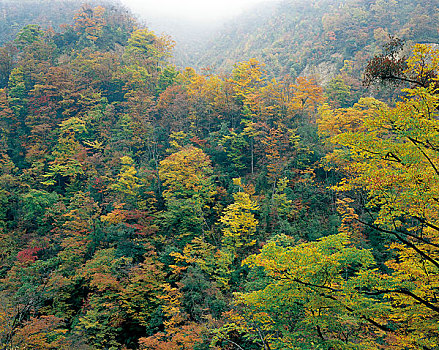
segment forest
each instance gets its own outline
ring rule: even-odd
[[[283,49],[274,62],[256,54],[233,63],[230,71],[176,67],[171,61],[175,41],[140,24],[126,9],[107,4],[78,6],[67,24],[48,26],[30,23],[1,35],[0,62],[0,349],[217,350],[416,350],[439,350],[439,68],[438,25],[439,9],[427,1],[401,1],[401,13],[393,0],[346,0],[344,6],[325,7],[328,1],[311,1],[311,11],[327,13],[302,51],[299,40],[310,22],[304,20],[276,46]],[[329,59],[343,59],[336,73],[323,85],[315,74],[301,74],[312,58]],[[363,39],[365,45],[348,47],[347,37]],[[359,36],[347,18],[355,18],[364,30]],[[388,3],[394,4],[393,11],[377,11]],[[431,12],[427,22],[420,22],[424,12]],[[359,16],[341,16],[352,10]],[[225,59],[215,52],[212,59]],[[325,10],[338,12],[332,18]]]
[[[266,70],[270,77],[281,78],[286,75],[294,76],[311,74],[315,68],[322,73],[320,79],[326,86],[328,78],[332,78],[343,66],[346,59],[352,61],[353,76],[361,76],[368,60],[373,56],[380,53],[382,46],[386,44],[390,35],[403,39],[410,45],[417,43],[438,43],[438,28],[439,14],[437,1],[420,0],[287,0],[248,12],[229,24],[205,45],[205,49],[194,58],[191,64],[199,68],[209,66],[218,71],[228,71],[237,62],[255,58],[266,64]]]

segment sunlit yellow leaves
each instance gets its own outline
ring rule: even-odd
[[[319,105],[323,103],[325,99],[322,88],[312,78],[300,77],[293,81],[288,77],[280,81],[273,80],[267,82],[262,64],[256,60],[252,59],[246,62],[242,62],[237,65],[232,75],[232,80],[236,96],[241,99],[243,104],[248,110],[247,117],[253,121],[259,120],[264,122],[270,120],[279,122],[283,122],[294,117],[298,114],[307,115],[313,115]]]
[[[224,211],[224,213],[220,219],[220,222],[224,225],[223,234],[223,241],[226,246],[232,249],[240,249],[257,244],[253,237],[255,235],[258,222],[253,213],[259,209],[257,203],[253,201],[247,193],[239,192],[234,195],[234,203],[230,204]]]
[[[379,108],[385,107],[385,103],[372,98],[363,98],[351,108],[333,110],[329,105],[325,104],[320,107],[318,125],[320,134],[334,137],[342,133],[362,131],[364,128],[363,124],[365,117],[373,117],[377,112]]]
[[[213,331],[213,335],[210,346],[217,350],[217,345],[223,343],[227,345],[229,344],[236,345],[230,338],[234,335],[238,334],[242,336],[246,339],[257,340],[256,342],[261,341],[265,344],[269,343],[267,341],[270,335],[265,335],[266,327],[267,324],[271,324],[272,322],[266,313],[255,315],[255,319],[252,319],[253,314],[241,314],[233,311],[228,311],[224,316],[226,323]],[[261,326],[260,319],[265,326]]]
[[[433,47],[430,45],[415,44],[413,48],[413,54],[407,60],[407,68],[404,73],[414,77],[424,86],[426,86],[430,83],[438,82],[439,62],[439,49]],[[430,81],[433,79],[435,81]]]
[[[293,344],[302,348],[315,348],[324,344],[336,344],[344,342],[344,349],[356,349],[373,340],[372,330],[364,320],[371,318],[378,319],[386,314],[386,305],[379,308],[373,307],[373,299],[361,295],[356,288],[361,288],[377,283],[376,271],[371,269],[374,260],[369,250],[354,248],[345,234],[339,234],[320,239],[316,242],[304,243],[286,248],[280,245],[284,239],[267,243],[258,255],[253,255],[244,260],[244,264],[255,270],[262,268],[268,278],[264,288],[246,293],[236,293],[235,298],[235,308],[240,312],[230,319],[217,335],[218,341],[235,329],[256,342],[261,341],[267,342],[272,349],[290,348],[287,344]],[[363,349],[377,349],[373,345]],[[372,337],[365,336],[360,330]]]
[[[85,124],[85,122],[79,118],[75,117],[71,117],[60,124],[60,129],[63,134],[73,133],[78,134],[82,133],[87,132]]]
[[[405,95],[391,107],[372,99],[362,99],[353,108],[332,110],[324,105],[320,110],[319,130],[321,134],[329,137],[336,149],[328,159],[339,166],[346,177],[334,188],[340,192],[358,190],[367,192],[367,206],[375,211],[374,222],[368,225],[392,238],[391,251],[393,257],[385,263],[391,272],[382,276],[381,282],[385,287],[382,293],[392,301],[392,309],[389,316],[396,325],[395,334],[387,337],[389,347],[397,349],[433,348],[439,339],[437,324],[439,318],[436,293],[439,282],[439,205],[437,195],[439,191],[439,98],[437,87],[437,74],[439,67],[439,51],[424,45],[415,45],[413,55],[408,59],[405,73],[417,87],[402,90]],[[340,209],[343,216],[341,230],[354,236],[361,231],[360,218],[345,201],[339,201]]]
[[[170,37],[163,35],[159,37],[155,35],[155,33],[145,28],[134,31],[128,41],[128,45],[126,49],[125,56],[126,58],[134,61],[139,60],[144,60],[149,63],[157,64],[164,59],[170,56],[174,43]]]
[[[213,170],[210,159],[201,149],[191,146],[183,148],[179,151],[170,155],[160,163],[158,171],[160,179],[164,187],[163,195],[167,207],[167,211],[161,214],[162,226],[168,233],[170,239],[177,238],[183,246],[187,243],[195,236],[204,233],[207,214],[210,210],[216,190],[214,185],[212,176]]]
[[[212,171],[211,163],[209,157],[200,149],[193,147],[187,147],[171,155],[164,160],[160,162],[159,176],[163,182],[163,185],[167,188],[164,192],[165,198],[169,199],[173,197],[180,198],[187,198],[193,196],[208,198],[213,195],[214,191],[210,178]]]
[[[221,250],[199,238],[194,238],[191,243],[187,244],[184,248],[182,253],[176,252],[169,254],[174,257],[177,265],[172,266],[174,273],[179,274],[187,269],[190,265],[199,267],[204,272],[215,280],[219,288],[227,288],[230,277],[231,267],[234,257],[229,251]]]
[[[158,298],[163,301],[163,311],[168,320],[164,322],[166,327],[171,327],[175,326],[179,324],[183,321],[185,317],[181,309],[181,305],[182,293],[176,288],[171,287],[169,284],[162,285],[164,293]]]
[[[258,102],[256,93],[258,89],[262,86],[263,82],[263,65],[255,59],[251,59],[251,60],[244,62],[239,63],[235,68],[234,72],[232,77],[234,82],[236,91],[236,95],[244,100],[244,102],[250,106],[254,106]]]
[[[143,185],[137,175],[137,171],[134,167],[134,163],[133,159],[127,156],[121,157],[121,162],[122,166],[120,172],[117,177],[117,181],[109,187],[116,191],[130,196],[134,196],[138,195],[138,191]]]
[[[417,88],[410,93],[418,92],[416,96],[399,103],[393,109],[374,103],[372,109],[357,109],[338,110],[333,113],[323,110],[320,125],[321,132],[332,135],[331,142],[346,147],[336,151],[337,159],[351,177],[347,178],[337,187],[341,190],[347,190],[361,187],[370,191],[370,204],[382,206],[378,222],[387,223],[402,215],[423,216],[430,212],[434,215],[429,206],[437,207],[434,199],[438,182],[438,156],[434,146],[439,143],[439,134],[436,128],[438,98],[423,88]],[[353,126],[351,116],[355,116],[358,118]],[[328,125],[335,126],[331,130]]]
[[[359,217],[354,210],[350,205],[355,201],[350,198],[337,199],[337,210],[341,216],[342,220],[339,230],[339,232],[347,234],[351,236],[353,240],[361,240],[362,236],[362,225],[357,221]]]

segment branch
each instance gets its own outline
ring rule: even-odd
[[[310,283],[302,281],[296,278],[295,278],[291,281],[304,285],[316,288],[326,289],[335,292],[340,292],[343,290],[338,290],[330,287],[317,285]],[[384,325],[382,325],[372,319],[362,315],[358,315],[361,316],[359,317],[370,323],[379,329],[386,332],[393,332],[391,329]],[[355,313],[354,309],[350,308],[350,307],[345,305],[338,300],[338,299],[331,295],[328,295],[322,292],[321,291],[320,296],[339,302],[346,310],[352,313]]]
[[[324,341],[326,341],[326,339],[325,339],[321,330],[320,326],[316,325],[318,326],[316,326],[317,332],[320,338]]]
[[[424,305],[428,308],[438,313],[439,313],[439,308],[428,301],[418,296],[412,292],[407,289],[399,289],[393,290],[389,289],[389,290],[366,291],[360,291],[368,295],[379,295],[389,293],[393,293],[406,295],[411,297],[417,301]]]
[[[403,164],[405,166],[400,158],[392,152],[388,152],[383,158],[385,160],[393,161],[399,163]],[[391,159],[392,158],[394,159]]]
[[[392,75],[394,74],[390,74],[386,75],[383,75],[374,79],[375,80],[379,81],[380,80],[384,81],[385,80],[394,80],[406,82],[411,83],[417,85],[421,87],[426,87],[425,85],[420,82],[419,81],[403,77]]]
[[[425,259],[430,262],[439,269],[439,263],[435,260],[419,249],[416,245],[409,241],[403,238],[399,233],[389,230],[384,229],[356,218],[355,220],[367,226],[375,229],[382,232],[386,233],[393,234],[398,240],[414,250]],[[419,237],[413,235],[415,239],[416,238],[420,240],[425,242],[427,244],[435,246],[434,244],[430,243]],[[410,236],[409,234],[401,232],[402,233]]]
[[[271,350],[271,349],[268,343],[266,343],[266,342],[259,327],[255,326],[257,327],[255,327],[258,333],[264,347],[264,350]]]
[[[436,167],[432,161],[424,151],[419,147],[417,142],[413,138],[409,137],[408,138],[416,147],[424,156],[428,161],[434,170],[437,176],[438,174],[439,176],[439,171]]]
[[[359,315],[362,319],[370,323],[379,329],[386,332],[391,332],[393,333],[394,331],[388,327],[384,325],[382,325],[372,319],[362,315]],[[323,293],[321,293],[320,296],[336,301],[339,301],[333,296],[327,295]],[[346,310],[350,312],[355,313],[355,311],[351,308],[349,306],[343,305],[341,302],[341,304]]]
[[[326,289],[333,292],[341,292],[341,290],[332,288],[327,286],[322,285],[318,285],[302,281],[296,278],[293,278],[292,281],[309,287],[319,288],[322,289]]]
[[[416,219],[427,226],[439,232],[439,226],[437,226],[433,224],[428,222],[424,219],[420,217],[414,216],[412,216]],[[432,243],[429,244],[439,247],[439,245],[436,245]]]
[[[428,245],[430,245],[434,247],[439,248],[439,245],[431,242],[421,237],[414,234],[412,234],[408,232],[400,232],[408,236],[416,239]],[[386,233],[389,233],[394,234],[392,233],[394,232],[383,229],[380,228],[371,224],[364,222],[359,219],[356,220],[361,223],[377,230],[382,231]],[[438,231],[439,231],[439,227],[434,225],[427,222],[423,219],[419,217],[413,216],[413,218],[417,219],[422,223]],[[367,212],[371,218],[371,220],[375,220],[373,216],[367,208],[366,209]]]

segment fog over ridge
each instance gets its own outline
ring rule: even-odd
[[[248,8],[256,4],[266,2],[276,2],[280,0],[159,0],[121,0],[121,2],[133,10],[134,12],[143,17],[167,17],[176,19],[187,20],[199,22],[220,21],[228,19],[240,14]]]

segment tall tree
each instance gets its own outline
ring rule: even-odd
[[[406,95],[393,107],[371,100],[352,109],[331,111],[326,108],[322,109],[320,128],[322,134],[329,134],[336,147],[333,155],[345,174],[345,178],[336,188],[339,192],[366,191],[368,200],[365,210],[370,213],[370,218],[357,217],[357,221],[370,228],[391,239],[391,257],[386,263],[390,275],[382,277],[386,285],[369,291],[371,295],[383,295],[393,301],[392,319],[397,325],[394,334],[388,336],[389,343],[398,348],[434,348],[439,336],[434,324],[438,323],[439,309],[436,294],[439,272],[439,221],[436,194],[439,189],[439,155],[438,112],[437,79],[435,73],[439,66],[439,51],[423,45],[416,45],[412,57],[405,63],[407,67],[401,74],[417,74],[419,80],[415,87],[403,90]],[[426,82],[421,81],[430,77]]]

